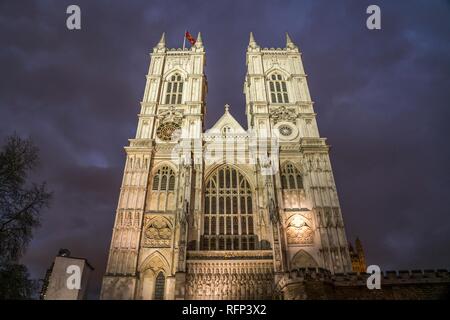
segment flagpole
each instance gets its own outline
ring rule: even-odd
[[[186,34],[187,30],[186,29],[183,35],[183,50],[184,52],[185,46]]]

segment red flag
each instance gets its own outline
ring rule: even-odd
[[[187,40],[192,44],[190,45],[194,45],[196,41],[196,39],[187,31],[186,30],[185,36]]]

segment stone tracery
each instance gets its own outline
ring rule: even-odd
[[[202,250],[254,250],[257,246],[254,228],[252,190],[246,178],[237,170],[230,166],[223,166],[213,173],[206,183],[204,220],[203,225]]]
[[[166,218],[162,217],[155,217],[153,218],[147,218],[147,221],[144,233],[144,246],[153,247],[170,247],[170,245],[172,234],[172,228],[170,222]]]

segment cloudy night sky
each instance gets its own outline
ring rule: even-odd
[[[89,298],[97,298],[106,262],[125,159],[123,148],[135,134],[151,49],[165,31],[167,47],[181,47],[185,28],[195,36],[201,31],[207,57],[206,71],[209,87],[207,102],[206,129],[223,114],[223,104],[230,103],[232,114],[245,126],[245,100],[242,90],[245,73],[245,56],[250,30],[261,47],[284,47],[286,30],[302,52],[321,135],[328,138],[336,181],[349,240],[361,237],[369,264],[378,264],[384,269],[450,268],[450,150],[448,140],[450,134],[450,1],[176,1],[61,1],[24,1],[0,0],[0,140],[14,132],[33,139],[40,149],[41,165],[33,180],[46,180],[54,195],[51,207],[42,213],[42,225],[37,231],[23,259],[33,278],[42,278],[60,248],[69,248],[73,255],[87,258],[95,268]],[[372,32],[366,28],[366,7],[371,4],[380,5],[382,14],[382,30]],[[71,4],[80,5],[82,15],[82,31],[69,31],[66,27],[66,7]]]

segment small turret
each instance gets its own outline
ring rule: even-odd
[[[286,48],[291,49],[298,49],[298,48],[293,42],[288,33],[286,31]]]
[[[198,48],[203,47],[202,37],[201,36],[201,32],[198,32],[197,38],[195,43],[195,47]]]
[[[165,32],[163,32],[161,37],[156,47],[156,48],[161,49],[165,48],[166,44],[165,43]]]
[[[355,272],[362,272],[360,273],[366,272],[367,265],[366,264],[364,251],[360,240],[357,236],[355,243],[355,247],[354,249],[350,242],[349,245],[349,251],[351,259],[352,265],[352,270]]]
[[[254,38],[253,32],[250,32],[250,36],[249,43],[248,47],[254,49],[259,48],[259,46],[256,42]]]

